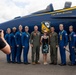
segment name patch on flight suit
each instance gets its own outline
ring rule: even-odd
[[[20,32],[20,36],[22,36],[22,34]]]
[[[27,36],[28,38],[28,35]]]
[[[36,36],[36,33],[34,31],[34,36]]]
[[[62,40],[62,35],[60,35],[60,40]]]
[[[37,33],[39,37],[40,34],[41,33]]]
[[[64,34],[67,35],[67,34],[68,33]]]
[[[15,34],[14,37],[15,39]]]

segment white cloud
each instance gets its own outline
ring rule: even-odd
[[[54,9],[60,9],[64,7],[64,5],[65,1],[68,1],[66,0],[0,0],[0,23],[5,21],[13,19],[15,17],[20,16],[24,16],[31,13],[41,10],[45,9],[50,3],[52,3],[54,7]],[[76,6],[75,0],[72,1],[74,7],[75,4]],[[72,0],[69,0],[70,1]]]

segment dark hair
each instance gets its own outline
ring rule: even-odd
[[[52,28],[52,27],[55,28],[54,26],[49,27]]]

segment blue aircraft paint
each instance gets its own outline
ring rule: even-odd
[[[61,10],[55,11],[51,11],[41,12],[37,12],[30,15],[18,18],[5,22],[0,24],[0,29],[3,29],[4,31],[9,27],[10,28],[15,27],[19,28],[17,27],[21,24],[23,27],[27,25],[28,27],[29,25],[29,30],[30,28],[29,32],[33,31],[33,27],[36,25],[38,25],[39,29],[40,32],[41,30],[41,22],[45,21],[49,21],[50,22],[50,26],[54,26],[57,33],[58,31],[59,33],[59,24],[62,24],[60,23],[64,24],[64,26],[65,30],[69,33],[68,29],[69,25],[73,25],[74,26],[74,30],[76,33],[76,27],[75,29],[76,25],[76,8],[71,10],[61,9],[65,11],[59,11]],[[23,30],[24,32],[24,29]]]

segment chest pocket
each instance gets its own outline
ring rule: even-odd
[[[15,34],[14,37],[15,39]]]
[[[33,33],[33,37],[31,38],[35,39],[41,36],[40,35],[39,33]]]
[[[29,41],[30,38],[30,35],[28,34],[26,34],[25,39],[26,37]]]
[[[55,42],[56,40],[55,39],[56,35],[54,34],[50,34],[50,42]]]
[[[18,34],[21,36],[22,36],[22,33]]]

